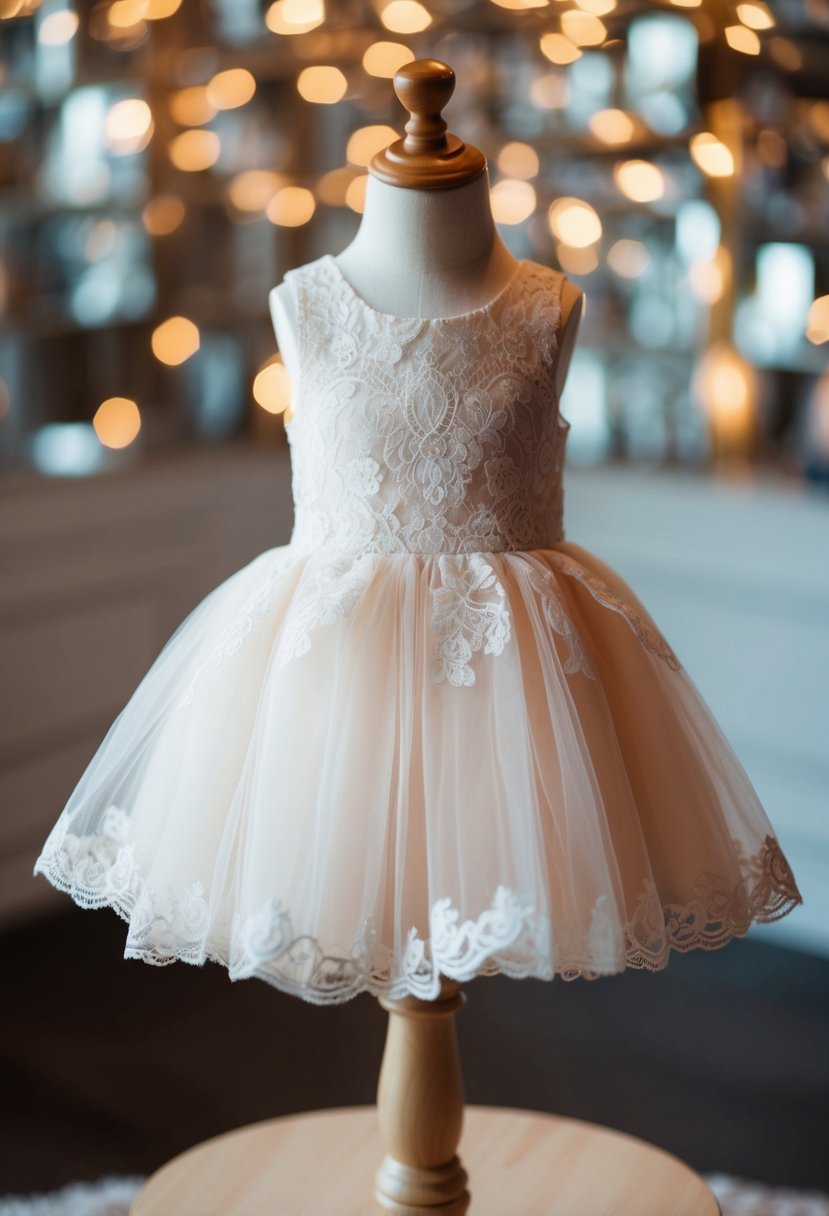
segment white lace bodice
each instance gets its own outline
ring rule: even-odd
[[[397,317],[372,309],[347,282],[333,257],[327,255],[289,274],[297,326],[299,376],[294,388],[294,410],[287,429],[292,455],[295,520],[292,547],[312,552],[324,546],[346,554],[373,553],[453,554],[546,548],[562,539],[562,463],[568,424],[559,414],[556,387],[561,273],[522,260],[509,282],[490,304],[457,317],[433,320]]]

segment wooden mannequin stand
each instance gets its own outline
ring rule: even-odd
[[[437,1211],[446,1216],[462,1216],[468,1206],[467,1175],[457,1155],[463,1120],[463,1087],[454,1018],[466,1001],[457,983],[443,979],[440,998],[430,1003],[413,997],[379,1002],[389,1013],[389,1024],[379,1084],[377,1106],[380,1126],[387,1151],[376,1177],[376,1199],[384,1209],[405,1216],[414,1216]]]
[[[130,1216],[371,1216],[373,1212],[412,1216],[460,1216],[470,1204],[466,1173],[456,1153],[463,1121],[464,1154],[473,1180],[475,1216],[698,1216],[721,1216],[716,1200],[702,1179],[676,1158],[631,1137],[585,1123],[534,1112],[473,1107],[465,1111],[453,1016],[465,1001],[456,984],[444,981],[440,997],[432,1003],[412,998],[381,1002],[390,1014],[377,1106],[315,1112],[254,1124],[203,1143],[175,1158],[152,1176],[136,1197]],[[372,1171],[376,1170],[374,1204],[371,1195]]]

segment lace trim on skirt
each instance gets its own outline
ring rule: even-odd
[[[631,967],[655,971],[666,967],[671,951],[712,950],[745,935],[752,921],[765,922],[779,919],[802,901],[791,870],[775,838],[767,835],[760,850],[746,860],[735,842],[743,879],[735,886],[714,873],[701,874],[687,903],[663,903],[653,880],[646,880],[631,919],[622,926],[607,895],[597,899],[588,928],[555,929],[552,949],[550,919],[537,913],[531,898],[499,885],[488,910],[476,919],[463,921],[449,899],[437,900],[430,913],[430,937],[424,940],[411,928],[402,951],[396,954],[377,942],[374,926],[367,920],[355,942],[346,950],[329,950],[312,936],[296,932],[288,909],[273,898],[247,920],[234,919],[228,940],[218,940],[210,925],[210,909],[200,882],[178,889],[152,890],[143,883],[129,836],[129,815],[113,806],[104,817],[101,834],[82,837],[71,834],[66,823],[59,826],[34,868],[83,908],[110,906],[130,924],[124,957],[162,966],[178,960],[201,966],[208,958],[226,967],[232,979],[258,977],[281,990],[316,1004],[342,1003],[362,992],[433,999],[439,994],[441,975],[464,982],[478,975],[505,974],[514,978],[592,979]]]

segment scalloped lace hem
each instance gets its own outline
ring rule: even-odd
[[[587,928],[551,931],[549,917],[536,911],[532,899],[499,885],[488,909],[475,919],[463,921],[449,898],[436,901],[430,913],[430,936],[424,939],[412,928],[401,951],[395,952],[380,944],[369,919],[350,949],[326,949],[313,936],[295,933],[288,910],[276,899],[268,900],[256,914],[242,921],[237,915],[225,940],[209,928],[210,911],[201,883],[154,892],[142,882],[131,844],[123,836],[126,813],[111,807],[100,836],[74,837],[64,828],[38,860],[34,869],[84,908],[110,907],[130,925],[123,957],[162,967],[177,961],[199,966],[210,960],[226,968],[232,981],[254,977],[308,1002],[322,1005],[343,1003],[363,992],[395,999],[408,995],[431,1001],[439,995],[441,976],[464,983],[478,976],[501,974],[518,979],[594,979],[630,968],[658,971],[667,966],[671,952],[717,949],[746,934],[752,922],[776,921],[802,902],[790,868],[775,838],[769,835],[755,856],[739,859],[743,878],[736,887],[708,871],[700,876],[687,904],[663,903],[652,880],[645,880],[631,920],[622,924],[608,895],[598,896]]]

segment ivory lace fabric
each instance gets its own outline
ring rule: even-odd
[[[220,961],[234,979],[257,976],[308,1001],[335,1004],[367,991],[435,998],[442,974],[463,981],[477,975],[597,977],[631,966],[659,970],[674,950],[719,947],[757,921],[780,917],[801,900],[794,879],[749,780],[678,659],[634,593],[612,569],[562,534],[562,465],[568,425],[559,412],[555,383],[561,275],[527,261],[489,306],[438,321],[400,318],[374,310],[357,295],[329,256],[289,274],[298,324],[299,372],[289,430],[296,516],[290,544],[266,551],[209,594],[174,633],[107,735],[46,842],[35,869],[85,907],[111,906],[129,922],[125,955],[152,963]]]

